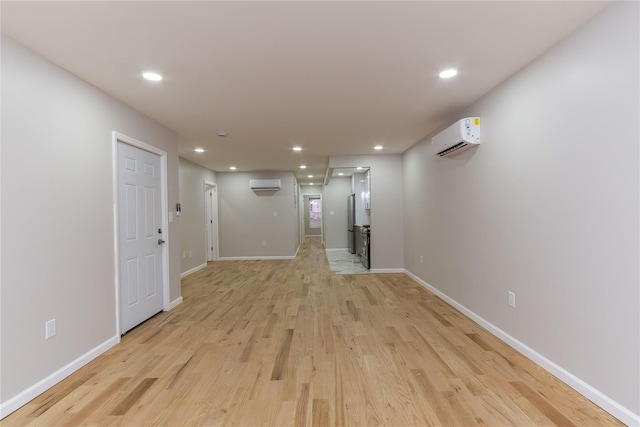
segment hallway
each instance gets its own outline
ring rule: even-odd
[[[194,425],[279,426],[340,426],[355,425],[412,426],[530,426],[534,425],[617,426],[619,422],[402,274],[331,275],[320,238],[306,239],[295,260],[255,261],[218,261],[183,279],[183,303],[172,311],[159,314],[123,337],[123,342],[2,421],[3,426],[46,425],[181,426]]]

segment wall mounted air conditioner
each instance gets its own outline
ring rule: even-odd
[[[250,188],[254,191],[276,191],[281,189],[281,179],[256,179],[254,180],[250,180]]]
[[[480,144],[480,117],[469,117],[461,119],[432,138],[432,142],[433,154],[442,157],[461,152],[469,148],[476,146]]]

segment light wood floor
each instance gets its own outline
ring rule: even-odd
[[[183,279],[183,303],[171,312],[161,313],[127,334],[120,344],[2,421],[3,426],[43,425],[150,426],[227,425],[246,426],[477,426],[613,426],[621,423],[491,335],[403,274],[365,275],[331,275],[319,239],[307,239],[294,261],[221,261]]]

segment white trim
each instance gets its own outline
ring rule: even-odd
[[[387,268],[385,269],[370,269],[369,272],[372,273],[377,274],[396,273],[405,273],[405,270],[401,268]]]
[[[207,266],[207,263],[204,263],[191,269],[181,273],[180,277],[183,278],[204,268]]]
[[[112,135],[112,192],[113,196],[112,200],[113,212],[113,226],[114,248],[114,265],[115,273],[114,277],[115,293],[115,309],[116,313],[115,318],[116,333],[120,335],[121,326],[120,325],[120,311],[119,306],[120,296],[119,275],[120,271],[119,256],[119,222],[118,199],[118,169],[117,146],[117,139],[114,131]]]
[[[640,415],[633,412],[560,366],[486,320],[407,270],[403,271],[422,286],[442,299],[450,305],[513,348],[550,373],[624,423],[629,426],[640,426]]]
[[[170,305],[169,310],[171,310],[182,303],[183,301],[183,299],[181,295],[180,297],[179,297],[171,302]]]
[[[258,256],[254,257],[221,257],[218,259],[222,261],[237,260],[290,260],[295,259],[295,256]]]
[[[295,259],[296,258],[300,248],[300,245],[298,245],[298,248],[297,246],[296,251],[292,259]]]
[[[163,262],[163,311],[169,311],[171,306],[170,297],[170,281],[169,260],[170,246],[171,242],[169,237],[168,216],[167,152],[151,145],[120,133],[112,131],[112,159],[113,181],[114,238],[115,263],[116,313],[116,332],[121,335],[119,287],[120,289],[119,241],[118,237],[119,233],[118,196],[118,172],[117,143],[121,142],[151,153],[159,155],[161,164],[161,201],[163,238],[166,242],[163,246],[162,254]]]
[[[120,342],[120,337],[117,335],[109,339],[71,362],[63,367],[30,387],[4,402],[0,406],[0,419],[4,418],[41,394],[47,390],[60,382],[102,354]]]
[[[209,241],[210,237],[207,232],[208,232],[207,215],[207,202],[211,204],[211,200],[207,200],[205,195],[205,233],[207,234],[207,238],[205,240],[205,257],[207,261],[215,261],[219,260],[219,219],[218,217],[219,211],[218,207],[219,203],[218,189],[217,184],[206,180],[204,180],[203,183],[204,192],[215,190],[215,202],[216,212],[212,212],[212,216],[214,217],[214,222],[213,226],[215,229],[215,235],[216,239],[215,246],[215,253],[211,255],[213,259],[210,260],[209,257],[210,250],[209,249]]]

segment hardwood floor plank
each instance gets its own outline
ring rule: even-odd
[[[295,426],[307,426],[307,410],[309,402],[309,383],[304,383],[298,399],[295,412]]]
[[[73,378],[69,377],[59,384],[58,387],[50,389],[32,401],[32,403],[37,407],[28,415],[31,417],[36,418],[44,413],[73,391],[91,379],[96,374],[92,372]]]
[[[294,329],[287,329],[284,335],[282,345],[277,355],[271,376],[271,381],[282,380],[283,372],[287,364],[293,336]]]
[[[106,404],[112,396],[130,380],[130,378],[123,377],[125,378],[118,378],[80,410],[65,422],[65,424],[72,425],[79,425],[87,418]]]
[[[571,427],[575,427],[576,425],[568,419],[549,402],[544,398],[524,384],[518,381],[515,381],[510,383],[516,390],[539,410],[556,426]]]
[[[155,382],[158,378],[147,378],[140,382],[132,392],[127,395],[125,399],[120,402],[114,409],[110,415],[124,415],[142,396]]]
[[[312,425],[315,427],[325,427],[329,426],[329,402],[325,399],[313,399],[312,416]]]
[[[169,312],[161,313],[123,336],[121,343],[1,421],[6,427],[34,425],[43,426],[334,426],[447,427],[456,426],[618,426],[623,424],[403,274],[331,275],[319,238],[306,239],[294,260],[216,261],[181,280],[184,302]]]

